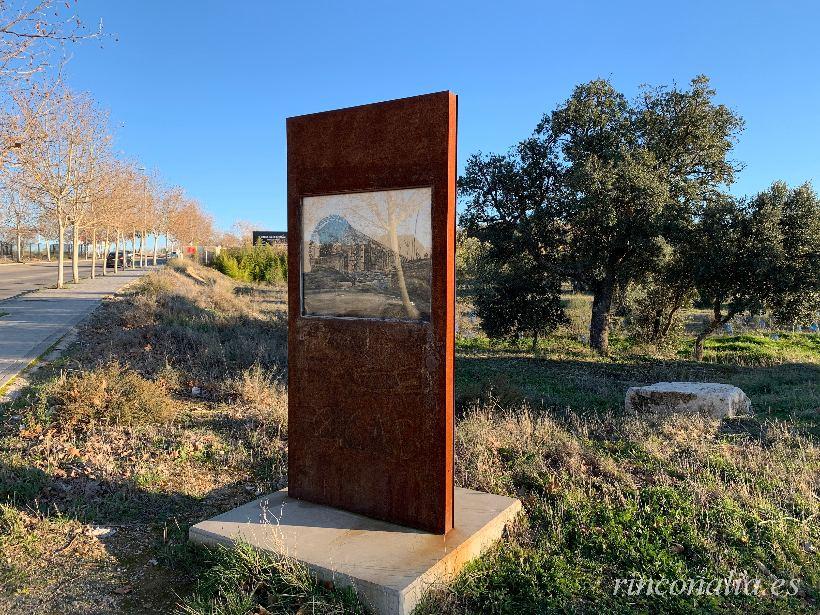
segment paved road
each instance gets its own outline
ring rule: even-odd
[[[67,333],[75,325],[81,321],[98,306],[103,298],[114,293],[141,276],[147,273],[152,269],[123,270],[116,275],[84,280],[80,283],[61,290],[53,289],[43,289],[12,299],[0,302],[0,318],[0,388]]]
[[[0,264],[0,301],[19,294],[21,292],[43,288],[52,288],[56,286],[57,272],[56,262],[12,264]],[[79,267],[81,279],[89,277],[91,268],[90,263],[82,260]],[[67,261],[64,267],[65,282],[72,280],[71,262]],[[98,263],[98,273],[101,269],[101,264]]]

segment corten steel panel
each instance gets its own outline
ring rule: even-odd
[[[289,311],[289,491],[292,496],[431,532],[445,533],[453,527],[453,414],[454,286],[457,97],[449,91],[287,119]],[[409,188],[432,187],[432,253],[431,312],[429,323],[303,316],[300,285],[302,254],[301,209],[303,197],[339,193]]]

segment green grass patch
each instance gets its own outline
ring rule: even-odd
[[[706,340],[704,347],[704,361],[716,363],[728,363],[740,365],[774,365],[787,362],[796,363],[804,362],[813,363],[820,363],[820,334],[790,333],[775,333],[768,335],[750,333],[739,335],[714,337]],[[691,357],[693,343],[688,340],[682,344],[678,354],[683,358]]]
[[[456,339],[456,397],[458,405],[464,408],[490,391],[504,403],[525,401],[537,407],[604,413],[621,412],[627,388],[665,381],[695,381],[728,383],[740,387],[750,397],[755,412],[768,416],[795,420],[800,427],[819,436],[818,413],[820,406],[820,337],[816,334],[783,334],[778,339],[748,334],[713,338],[707,341],[707,361],[697,362],[687,358],[692,353],[679,350],[668,355],[653,354],[645,348],[630,346],[625,338],[614,337],[612,352],[606,356],[599,355],[572,337],[558,333],[540,341],[536,352],[530,351],[528,339],[518,343],[477,337]]]

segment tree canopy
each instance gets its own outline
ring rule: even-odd
[[[524,254],[539,267],[521,268],[522,275],[541,275],[554,281],[546,286],[558,293],[561,286],[554,280],[569,279],[593,292],[590,344],[599,351],[607,351],[613,300],[618,290],[668,262],[667,246],[682,250],[691,236],[704,202],[715,199],[733,180],[738,166],[727,157],[744,123],[733,111],[714,101],[715,93],[703,75],[692,80],[688,88],[647,88],[632,102],[604,79],[577,86],[568,100],[542,118],[532,136],[504,155],[473,155],[459,183],[467,206],[462,222],[468,231],[489,244],[488,257],[507,267]]]

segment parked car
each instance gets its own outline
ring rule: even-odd
[[[106,268],[114,268],[115,262],[115,258],[119,257],[118,258],[118,267],[122,269],[125,265],[125,257],[126,255],[121,252],[117,254],[114,252],[109,252],[106,259]]]

